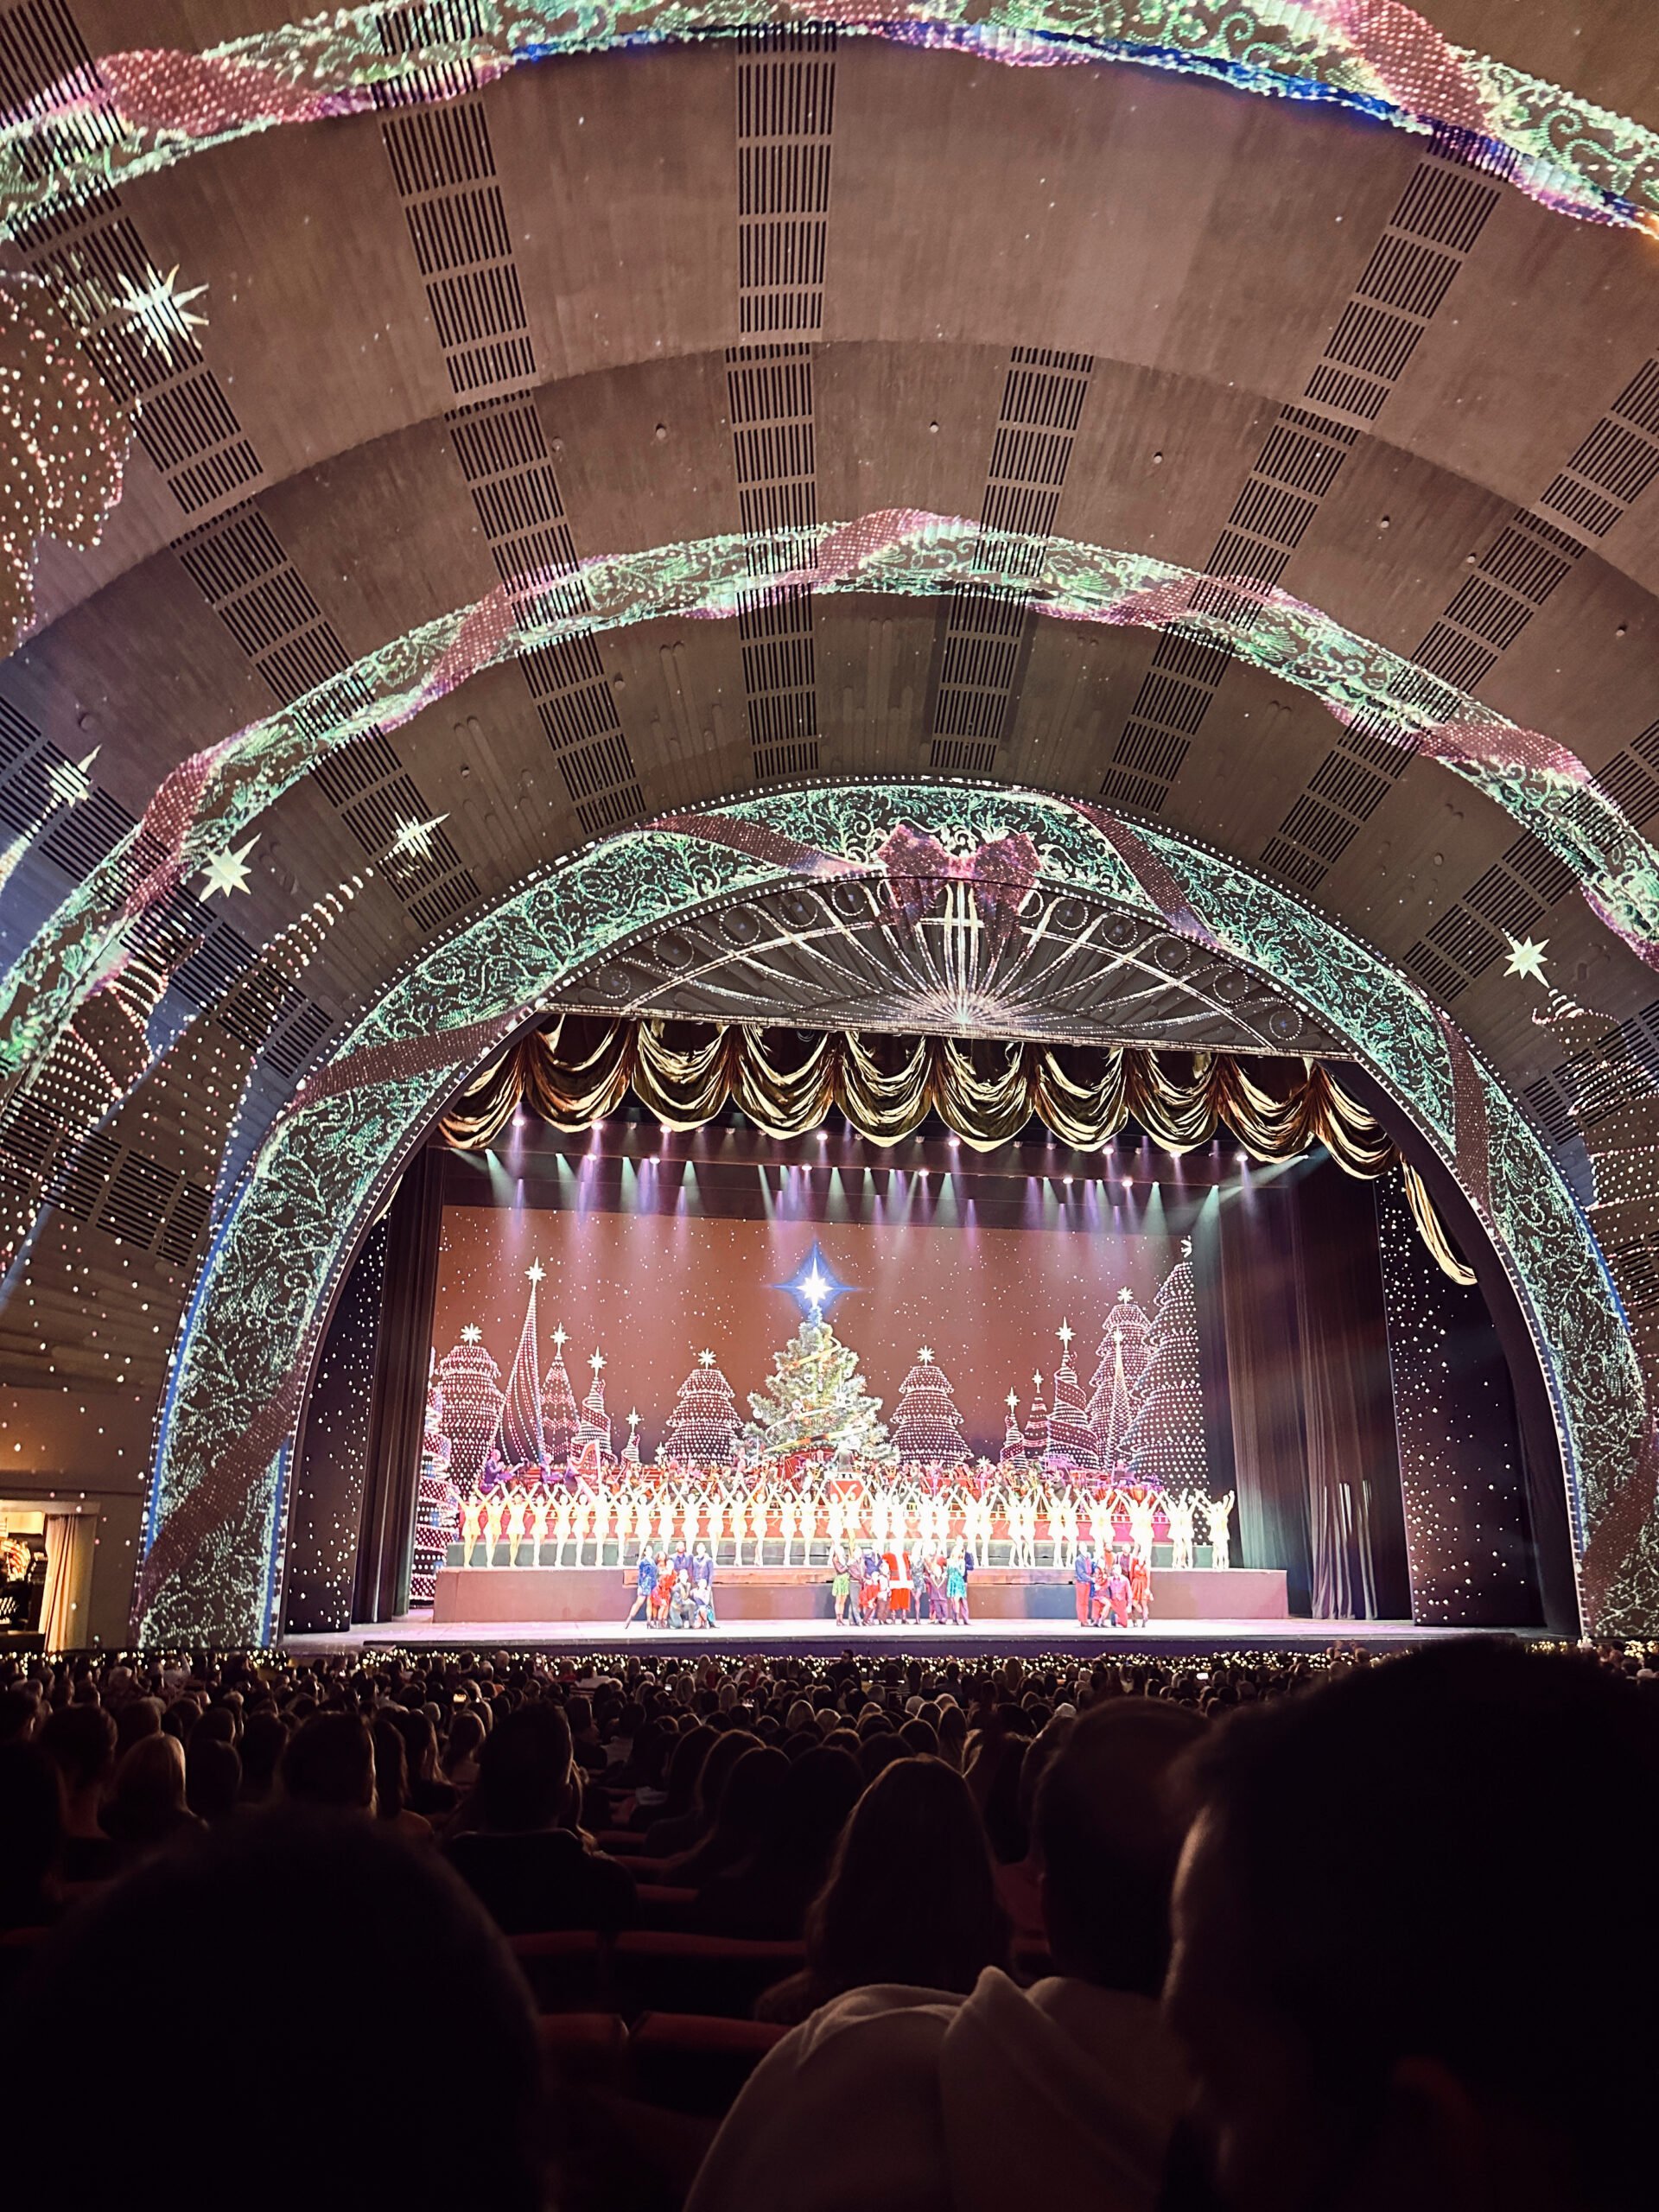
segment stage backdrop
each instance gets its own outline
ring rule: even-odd
[[[1286,1569],[1293,1611],[1338,1618],[1411,1617],[1414,1579],[1435,1592],[1423,1618],[1456,1616],[1454,1561],[1433,1557],[1439,1525],[1468,1558],[1484,1507],[1473,1495],[1438,1524],[1422,1503],[1434,1482],[1421,1408],[1449,1389],[1429,1270],[1384,1294],[1375,1193],[1319,1155],[1275,1168],[1250,1167],[1222,1144],[1177,1159],[1129,1136],[1092,1158],[1037,1141],[982,1156],[930,1137],[883,1151],[841,1132],[781,1143],[741,1128],[667,1138],[652,1124],[619,1118],[575,1141],[525,1122],[489,1155],[427,1152],[394,1205],[366,1459],[354,1476],[314,1452],[293,1539],[300,1555],[353,1523],[365,1530],[355,1580],[357,1618],[388,1617],[405,1603],[423,1428],[441,1431],[463,1488],[539,1455],[556,1464],[593,1442],[607,1452],[670,1453],[687,1417],[727,1409],[735,1442],[791,1335],[817,1309],[855,1357],[870,1413],[896,1440],[996,1460],[1010,1441],[1070,1443],[1074,1456],[1233,1500],[1234,1561]],[[1473,1620],[1524,1625],[1541,1618],[1514,1427],[1495,1331],[1473,1293],[1464,1294],[1457,1363],[1478,1374],[1488,1447],[1494,1572],[1465,1586]],[[1403,1509],[1396,1404],[1411,1410],[1409,1491]],[[346,1586],[340,1564],[298,1586]]]

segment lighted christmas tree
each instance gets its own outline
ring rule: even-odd
[[[728,1465],[734,1459],[741,1422],[732,1388],[715,1362],[713,1351],[706,1349],[699,1354],[697,1364],[682,1383],[664,1431],[662,1453],[699,1466]]]
[[[1052,1408],[1049,1417],[1047,1448],[1044,1456],[1047,1465],[1058,1469],[1096,1466],[1099,1461],[1099,1444],[1091,1424],[1078,1376],[1070,1360],[1070,1347],[1074,1333],[1064,1321],[1058,1333],[1063,1347],[1062,1361],[1054,1376]]]
[[[936,1363],[931,1349],[924,1345],[901,1385],[895,1406],[890,1441],[899,1462],[908,1465],[956,1465],[969,1457],[947,1378]]]
[[[1134,1410],[1128,1387],[1122,1338],[1112,1345],[1109,1389],[1104,1393],[1104,1402],[1096,1423],[1096,1432],[1100,1440],[1100,1465],[1109,1471],[1127,1464],[1125,1456],[1128,1437],[1134,1421]],[[1097,1390],[1096,1402],[1103,1395]]]
[[[568,1337],[560,1324],[553,1333],[554,1356],[543,1379],[541,1392],[542,1421],[546,1464],[556,1471],[573,1465],[579,1452],[578,1433],[582,1418],[562,1352]]]
[[[880,1415],[881,1401],[869,1394],[858,1368],[857,1353],[840,1341],[815,1309],[792,1338],[774,1356],[774,1369],[765,1392],[749,1395],[752,1418],[745,1434],[763,1457],[775,1460],[804,1454],[828,1456],[839,1452],[860,1459],[890,1459],[893,1456]]]
[[[1105,1451],[1109,1433],[1120,1446],[1125,1426],[1113,1427],[1113,1410],[1116,1371],[1121,1363],[1129,1421],[1139,1408],[1150,1350],[1152,1321],[1127,1286],[1121,1289],[1107,1319],[1097,1351],[1097,1364],[1090,1383],[1090,1420],[1102,1443],[1103,1465],[1113,1464]]]
[[[531,1287],[517,1352],[510,1375],[501,1419],[501,1453],[505,1463],[512,1469],[539,1469],[546,1458],[537,1372],[537,1287],[545,1272],[537,1262],[526,1271]]]
[[[478,1488],[488,1452],[500,1423],[505,1400],[496,1363],[480,1341],[480,1331],[471,1324],[461,1332],[461,1340],[439,1363],[438,1372],[442,1396],[444,1431],[450,1443],[449,1473],[463,1496]]]
[[[593,1372],[593,1382],[582,1408],[582,1417],[575,1436],[578,1459],[590,1445],[595,1447],[601,1462],[613,1459],[612,1425],[605,1407],[603,1375],[606,1361],[597,1350],[591,1357],[589,1363]]]
[[[1028,1459],[1039,1465],[1043,1464],[1048,1451],[1049,1430],[1049,1414],[1043,1394],[1043,1381],[1040,1372],[1033,1372],[1034,1394],[1025,1425],[1024,1433],[1026,1452]]]
[[[1188,1239],[1183,1243],[1183,1255],[1161,1286],[1154,1303],[1149,1357],[1142,1386],[1142,1402],[1126,1439],[1124,1457],[1140,1480],[1171,1488],[1205,1487],[1208,1476],[1194,1285]]]
[[[1011,1388],[1006,1401],[1008,1410],[1007,1425],[1000,1463],[1004,1467],[1024,1467],[1027,1452],[1026,1440],[1018,1422],[1018,1393]]]
[[[453,1446],[443,1428],[445,1418],[444,1388],[441,1369],[435,1371],[429,1385],[416,1512],[411,1546],[410,1604],[431,1604],[435,1594],[435,1575],[459,1523],[460,1494],[450,1471]]]

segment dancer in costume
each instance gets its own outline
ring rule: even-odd
[[[1128,1627],[1131,1597],[1131,1583],[1120,1561],[1114,1560],[1112,1571],[1107,1580],[1105,1594],[1106,1607],[1111,1627],[1121,1629]]]
[[[634,1573],[635,1597],[624,1624],[625,1627],[631,1625],[642,1609],[645,1611],[648,1626],[651,1621],[658,1578],[652,1546],[647,1541],[641,1547]]]
[[[964,1547],[959,1539],[953,1544],[946,1567],[944,1583],[945,1609],[948,1620],[957,1626],[969,1625],[968,1591],[967,1580],[969,1566]]]
[[[838,1534],[831,1541],[829,1563],[830,1587],[837,1625],[845,1625],[852,1590],[852,1553],[843,1536]]]
[[[1149,1618],[1149,1605],[1151,1591],[1150,1567],[1147,1560],[1137,1551],[1131,1554],[1128,1567],[1128,1579],[1129,1586],[1128,1618],[1132,1624],[1144,1625]]]
[[[690,1564],[690,1579],[698,1626],[711,1628],[717,1624],[714,1591],[714,1560],[707,1544],[700,1541],[695,1544]]]
[[[1093,1596],[1096,1572],[1096,1559],[1091,1545],[1084,1541],[1079,1543],[1075,1554],[1072,1569],[1077,1623],[1079,1626],[1090,1625],[1096,1616]]]

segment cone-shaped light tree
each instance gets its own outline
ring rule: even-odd
[[[902,1464],[952,1465],[966,1461],[969,1452],[948,1380],[930,1348],[924,1345],[901,1385],[894,1408],[891,1440],[896,1456]]]

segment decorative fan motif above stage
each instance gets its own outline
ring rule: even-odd
[[[959,853],[902,823],[883,847],[881,874],[791,884],[673,926],[575,978],[556,1004],[620,1015],[1024,1039],[1262,1053],[1341,1054],[1344,1048],[1313,1020],[1247,969],[1128,907],[1038,885],[1038,858],[1029,839],[1017,834]]]

